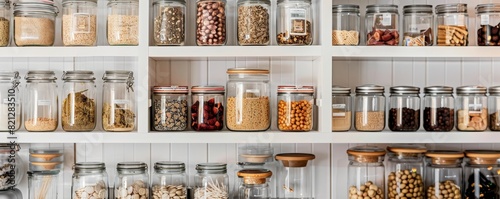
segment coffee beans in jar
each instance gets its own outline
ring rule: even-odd
[[[223,103],[225,90],[223,86],[193,86],[191,90],[193,103],[191,107],[191,128],[196,131],[208,131],[221,130],[224,125],[224,108]]]
[[[156,0],[153,4],[154,8],[154,40],[155,44],[159,46],[168,45],[183,45],[185,40],[185,22],[186,4],[185,0],[176,0],[170,1],[160,0]]]
[[[268,45],[270,40],[270,34],[269,36],[270,26],[270,0],[259,0],[255,1],[251,0],[242,0],[238,2],[237,19],[237,23],[238,45]]]
[[[178,131],[185,130],[187,126],[188,121],[188,113],[187,100],[188,88],[184,86],[177,86],[165,87],[155,86],[153,89],[153,108],[152,112],[153,126],[154,130],[159,131]]]
[[[420,123],[420,99],[419,95],[420,91],[420,88],[411,86],[395,86],[390,88],[391,93],[390,98],[390,106],[388,123],[389,127],[392,131],[415,131],[419,129]]]
[[[196,41],[197,45],[201,46],[206,45],[225,45],[227,37],[226,36],[226,0],[197,0],[196,33]]]
[[[454,107],[453,88],[446,86],[432,86],[423,88],[425,93],[424,100],[423,125],[426,131],[451,131],[454,126]]]

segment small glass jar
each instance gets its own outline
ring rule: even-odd
[[[335,132],[342,131],[346,131],[350,130],[351,126],[352,116],[352,104],[351,89],[349,88],[338,86],[333,86],[332,89],[332,131]]]
[[[24,166],[24,162],[19,153],[20,147],[18,144],[0,143],[0,179],[2,179],[2,183],[0,185],[0,192],[11,189],[18,185],[21,180],[22,180],[26,170]]]
[[[269,45],[270,41],[271,9],[271,0],[238,0],[237,15],[237,32],[238,44],[242,46],[247,46],[251,45],[255,46],[260,45]]]
[[[489,116],[489,129],[492,131],[500,131],[500,86],[489,87],[489,89],[488,106],[490,115]]]
[[[355,112],[354,124],[356,131],[382,131],[385,127],[385,106],[386,102],[384,94],[384,87],[382,86],[368,84],[356,87],[356,92],[354,108]]]
[[[103,129],[106,131],[132,131],[135,127],[135,96],[133,86],[133,71],[106,71],[103,77],[103,100],[102,119]]]
[[[218,46],[225,45],[227,40],[226,31],[226,0],[197,0],[196,31],[196,44],[199,46]]]
[[[411,86],[398,86],[389,88],[391,93],[390,98],[388,117],[388,124],[389,128],[393,131],[417,131],[420,126],[420,103],[421,105],[419,94],[421,88]]]
[[[432,86],[423,88],[425,93],[424,100],[423,124],[425,131],[451,131],[454,126],[454,107],[453,88],[446,86]]]
[[[91,71],[68,71],[63,74],[62,80],[64,80],[63,89],[63,100],[61,110],[61,124],[64,131],[91,131],[95,129],[97,117],[96,89],[94,73]]]
[[[270,193],[272,189],[267,182],[270,177],[272,176],[272,172],[268,170],[242,170],[237,173],[237,175],[240,179],[240,184],[238,194],[238,199],[266,199],[270,198]]]
[[[280,167],[278,169],[277,183],[278,193],[278,198],[298,198],[309,199],[313,198],[313,194],[312,187],[313,183],[312,179],[314,175],[313,170],[313,164],[309,161],[315,160],[315,155],[311,154],[297,153],[285,153],[281,154],[276,154],[275,159],[280,162]]]
[[[27,80],[24,104],[24,126],[27,131],[40,132],[47,132],[56,130],[58,123],[58,92],[55,74],[53,71],[29,71],[25,78]]]
[[[270,144],[262,143],[244,144],[238,147],[238,159],[236,171],[233,173],[237,173],[242,170],[266,170],[271,171],[273,175],[267,178],[267,183],[269,187],[273,187],[268,190],[269,198],[276,198],[276,178],[277,168],[273,157],[274,153],[274,149]],[[234,193],[237,194],[243,182],[239,180],[237,175],[235,175]]]
[[[153,3],[153,17],[154,15],[153,24],[153,32],[154,41],[155,45],[160,46],[179,46],[184,45],[186,33],[185,34],[186,20],[186,0],[155,0]]]
[[[500,158],[500,151],[486,150],[466,150],[465,153],[464,177],[463,181],[464,185],[463,189],[463,197],[468,198],[489,199],[500,198],[500,190],[498,182],[500,182],[500,164],[497,162]]]
[[[0,47],[2,47],[9,46],[10,42],[10,29],[11,23],[10,23],[12,18],[10,9],[11,5],[10,4],[10,0],[6,0],[4,1],[0,1]]]
[[[197,172],[194,177],[195,188],[194,191],[194,199],[210,199],[214,198],[221,199],[229,199],[229,178],[227,174],[227,165],[223,163],[203,163],[201,164],[197,164],[196,167]]]
[[[348,149],[347,152],[349,161],[348,170],[348,198],[363,198],[367,196],[371,198],[377,198],[382,199],[385,197],[384,192],[385,175],[384,158],[386,151],[381,148],[369,146],[359,146]]]
[[[500,38],[499,34],[500,26],[500,4],[480,4],[476,6],[476,15],[477,15],[476,19],[477,35],[477,46],[500,46]]]
[[[139,45],[139,14],[138,16],[139,9],[138,0],[110,0],[107,5],[108,9],[107,22],[107,38],[108,44],[113,46],[117,45],[134,46]]]
[[[397,146],[391,146],[387,147],[388,155],[388,162],[387,166],[389,174],[387,180],[387,199],[394,199],[399,198],[403,193],[407,199],[423,199],[424,197],[424,164],[423,160],[425,152],[427,151],[425,147],[416,145],[401,145]]]
[[[28,199],[40,199],[57,198],[59,193],[58,186],[59,188],[59,176],[60,170],[53,170],[49,171],[28,171]]]
[[[228,75],[227,90],[227,98],[226,125],[229,130],[234,131],[264,131],[268,129],[271,123],[270,102],[270,85],[269,70],[238,68],[232,68],[227,71]]]
[[[63,0],[62,3],[63,8],[62,27],[62,38],[64,46],[92,46],[96,45],[97,37],[97,0]]]
[[[147,199],[149,198],[149,182],[148,167],[146,163],[140,162],[122,162],[117,164],[117,173],[114,184],[115,193],[114,194],[115,199],[128,198],[132,198],[137,197]]]
[[[433,9],[432,5],[408,5],[403,7],[403,13],[404,16],[403,21],[403,29],[404,37],[402,42],[403,46],[432,46],[433,44],[434,34],[433,30],[434,26]]]
[[[84,199],[88,198],[103,199],[108,199],[108,179],[105,164],[100,162],[81,162],[74,165],[74,172],[72,178],[72,199]]]
[[[188,107],[187,103],[188,93],[188,86],[170,86],[168,87],[156,86],[153,87],[152,112],[152,116],[151,114],[153,129],[156,131],[182,131],[187,128],[188,118]]]
[[[468,46],[468,23],[467,4],[458,3],[456,4],[444,4],[435,6],[436,11],[437,31],[437,46]]]
[[[183,198],[187,199],[187,176],[185,173],[185,164],[181,162],[172,162],[162,161],[160,162],[156,162],[154,168],[154,172],[152,178],[152,185],[151,189],[152,193],[152,198],[159,198],[157,199],[166,198]]]
[[[350,45],[355,46],[359,45],[360,37],[360,30],[361,22],[360,18],[359,5],[350,5],[332,5],[332,45]]]
[[[21,124],[22,109],[21,104],[21,95],[19,91],[20,78],[18,70],[11,72],[0,72],[0,99],[3,103],[0,104],[0,132],[7,132],[12,131],[12,132],[16,131],[20,128]]]
[[[278,115],[277,122],[278,129],[281,131],[311,131],[313,124],[313,116],[314,94],[314,87],[312,86],[294,87],[296,86],[278,86],[277,93],[278,93],[277,100],[278,100],[277,105],[278,106],[277,115]]]
[[[207,131],[222,130],[224,126],[224,95],[225,91],[224,86],[193,86],[191,89],[192,102],[191,111],[191,128],[196,131]]]
[[[51,46],[54,44],[55,36],[55,22],[58,10],[53,1],[38,1],[36,2],[16,2],[14,5],[14,39],[16,46]]]
[[[373,45],[379,45],[398,46],[400,41],[399,26],[399,20],[398,5],[368,5],[366,8],[366,16],[365,20],[366,34],[366,43],[368,46]]]
[[[486,93],[487,93],[487,88],[482,86],[463,86],[456,89],[457,94],[456,101],[456,111],[457,124],[456,128],[460,131],[483,131],[487,129],[488,125],[488,105]]]
[[[276,26],[277,24],[276,31],[277,36],[276,38],[278,45],[312,45],[313,41],[313,22],[311,0],[278,0],[277,5]]]
[[[463,152],[457,151],[430,151],[426,153],[426,169],[425,182],[427,198],[456,198],[461,199],[463,170],[462,169],[462,160],[464,156]]]

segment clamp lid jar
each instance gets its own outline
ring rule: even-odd
[[[382,86],[369,84],[356,87],[356,93],[354,105],[355,114],[354,125],[357,131],[382,131],[385,126],[385,104],[384,87]]]
[[[469,198],[496,198],[500,197],[500,191],[498,182],[500,182],[500,166],[498,162],[500,158],[500,151],[492,150],[466,150],[465,153],[464,180],[464,197]]]
[[[487,88],[482,86],[464,86],[456,88],[457,94],[456,100],[457,120],[457,129],[460,131],[483,131],[487,129],[488,125],[488,103],[486,94],[487,92]]]
[[[191,106],[191,128],[196,131],[215,131],[222,130],[224,126],[224,98],[225,90],[224,86],[193,86],[191,89],[191,95],[193,104]]]
[[[134,82],[133,71],[106,71],[103,77],[103,97],[102,101],[103,105],[102,112],[102,123],[104,131],[114,131],[121,132],[132,131],[135,127],[135,119],[136,115],[135,111],[135,95],[133,86]]]
[[[426,168],[425,182],[426,186],[426,192],[428,197],[445,198],[450,197],[457,198],[461,198],[462,186],[462,160],[464,156],[464,153],[460,151],[444,151],[429,151],[425,154],[427,163]]]
[[[467,4],[456,3],[458,4],[443,4],[435,6],[436,14],[436,18],[438,30],[437,31],[437,46],[468,46],[468,34],[469,36],[468,27],[468,23]]]
[[[280,165],[278,169],[277,183],[278,191],[278,198],[312,198],[312,186],[313,166],[310,161],[315,160],[315,155],[311,154],[299,153],[285,153],[281,154],[276,154],[275,159],[279,161]]]
[[[431,86],[429,87],[425,87],[424,90],[425,94],[424,99],[423,126],[426,131],[451,131],[454,126],[454,109],[454,105],[453,88],[446,86]]]
[[[91,131],[95,129],[96,125],[97,116],[96,93],[96,89],[94,73],[91,71],[65,71],[62,78],[64,80],[63,89],[63,97],[64,97],[61,110],[61,122],[63,130],[68,131]]]
[[[278,108],[277,113],[278,113],[277,124],[279,131],[311,131],[313,124],[313,116],[314,94],[314,86],[305,86],[301,87],[293,86],[278,86],[277,93],[278,94],[277,99],[278,100],[277,104]]]
[[[149,198],[149,182],[148,167],[146,163],[140,162],[122,162],[117,164],[117,174],[115,178],[114,184],[115,194],[115,198],[132,198],[136,194],[142,198]]]
[[[92,196],[98,199],[103,199],[107,198],[108,194],[108,176],[107,176],[105,164],[101,162],[79,162],[74,165],[74,171],[72,179],[72,199],[79,199],[86,198]]]
[[[373,146],[359,146],[350,148],[347,151],[349,161],[348,170],[348,187],[349,185],[348,194],[349,198],[361,198],[368,195],[372,198],[384,198],[385,167],[383,163],[386,152],[384,149]]]
[[[416,145],[396,145],[387,147],[388,155],[388,164],[387,164],[389,175],[388,173],[387,186],[388,188],[387,193],[388,199],[396,199],[399,195],[404,193],[410,199],[419,199],[424,197],[424,165],[423,161],[424,155],[427,150],[424,146]],[[408,189],[409,187],[413,187],[413,189]]]
[[[390,96],[388,123],[389,128],[393,131],[417,131],[420,126],[420,99],[419,95],[420,91],[420,88],[411,86],[396,86],[390,88],[391,95]]]
[[[165,161],[155,162],[153,177],[152,175],[152,198],[187,198],[187,176],[185,173],[185,164],[181,162]]]
[[[26,76],[26,91],[24,95],[25,98],[24,103],[24,126],[27,131],[40,132],[48,132],[56,130],[58,123],[58,93],[56,81],[56,77],[54,71],[29,71]]]
[[[187,129],[188,119],[188,105],[187,101],[189,91],[187,86],[155,86],[152,90],[153,94],[152,97],[152,116],[151,114],[153,129],[156,131],[181,131]]]
[[[399,45],[400,40],[399,27],[399,20],[398,5],[368,5],[366,8],[365,26],[366,28],[366,45],[384,45],[395,46]]]
[[[20,77],[18,71],[8,71],[0,72],[0,99],[3,102],[0,106],[1,113],[0,114],[0,131],[5,132],[16,131],[21,127],[22,105],[21,107],[22,99],[21,94],[19,91]],[[14,115],[14,117],[11,116]]]
[[[403,42],[403,46],[432,46],[434,39],[434,24],[433,9],[432,5],[408,5],[403,7],[403,31],[404,35]]]
[[[342,4],[344,5],[332,5],[332,45],[359,45],[360,37],[360,27],[361,22],[360,18],[359,5]]]
[[[18,2],[14,3],[14,39],[16,46],[51,46],[54,44],[55,36],[55,23],[56,17],[59,11],[52,1],[39,1],[35,2]],[[38,24],[35,26],[32,24]]]

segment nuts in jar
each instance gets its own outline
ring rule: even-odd
[[[365,184],[360,186],[359,190],[354,186],[350,186],[349,189],[349,194],[348,198],[351,199],[362,199],[366,198],[373,199],[382,199],[384,198],[384,194],[383,190],[370,181],[367,181]]]
[[[159,86],[154,86],[153,89],[153,94],[152,119],[152,123],[154,130],[159,131],[176,131],[185,130],[187,126],[188,120],[188,112],[187,101],[188,87],[184,86],[169,86],[165,87]]]
[[[447,180],[448,181],[440,182],[438,186],[434,185],[428,186],[427,193],[427,198],[430,199],[461,199],[461,193],[460,186],[454,183],[453,181]]]
[[[161,186],[157,185],[152,187],[152,199],[162,199],[166,198],[181,199],[185,199],[187,198],[187,194],[186,187],[182,185],[176,185],[178,186],[172,185],[165,185]]]
[[[298,35],[292,34],[287,31],[288,32],[282,32],[277,35],[277,41],[279,45],[311,45],[312,43],[312,31],[311,22],[307,21],[306,20],[305,27],[305,35]]]
[[[117,187],[115,187],[115,198],[118,199],[123,199],[136,198],[145,199],[149,198],[149,194],[148,192],[149,188],[147,187],[147,183],[141,180],[136,180],[133,184],[126,187],[121,186]]]
[[[107,191],[107,187],[104,181],[99,181],[97,184],[93,185],[88,185],[84,187],[78,189],[74,191],[73,199],[85,199],[89,198],[100,199],[104,199],[108,197]]]
[[[154,40],[156,45],[183,45],[185,40],[185,2],[181,1],[178,3],[165,4],[160,1],[156,1],[152,4],[155,6],[154,31]]]
[[[478,113],[470,111],[460,110],[457,111],[457,130],[476,131],[482,131],[486,129],[487,127],[488,120],[487,115],[488,117],[487,109],[483,109]]]
[[[197,26],[196,33],[196,37],[197,45],[224,45],[226,42],[226,16],[225,7],[226,3],[225,0],[197,0],[197,13],[196,22]]]
[[[312,112],[313,110],[313,103],[312,105],[314,91],[314,87],[310,86],[297,87],[293,86],[278,86],[277,92],[278,94],[278,129],[282,131],[309,131],[312,129],[313,121],[313,116]]]
[[[422,178],[420,174],[414,171],[411,171],[407,169],[395,172],[391,172],[388,177],[388,199],[404,198],[411,199],[424,199],[423,193],[422,195],[424,186]]]
[[[478,42],[478,46],[496,46],[500,45],[500,38],[499,34],[500,26],[500,22],[499,24],[494,26],[488,25],[481,25],[479,29],[477,30]]]
[[[265,45],[269,44],[270,38],[269,32],[270,20],[270,10],[269,12],[270,5],[265,3],[249,3],[245,4],[243,0],[238,7],[237,15],[238,15],[237,23],[238,29],[237,27],[238,41],[239,45]]]

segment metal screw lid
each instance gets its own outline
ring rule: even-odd
[[[443,4],[435,6],[436,14],[451,13],[467,13],[467,4],[457,3],[455,4]]]
[[[366,93],[384,93],[384,87],[382,86],[371,84],[367,84],[363,85],[356,87],[356,92],[357,94]]]
[[[332,8],[332,13],[359,13],[359,9],[360,9],[359,5],[345,4],[341,5],[333,5]]]
[[[180,3],[185,5],[186,4],[186,0],[154,0],[153,5],[164,3],[169,3],[173,2]]]
[[[420,93],[420,89],[419,87],[409,86],[393,86],[395,87],[391,87],[390,90],[391,94],[418,94]]]
[[[62,80],[66,81],[77,80],[84,80],[93,81],[97,78],[94,77],[94,73],[91,71],[64,71],[63,73]]]
[[[153,90],[153,93],[162,94],[188,94],[188,93],[189,90],[187,86],[154,86],[152,90]]]
[[[432,5],[428,5],[422,4],[420,5],[407,5],[403,7],[403,13],[406,14],[415,13],[419,13],[432,14],[433,12]]]
[[[339,94],[344,94],[348,95],[351,94],[351,88],[335,85],[333,85],[332,88],[332,95]]]
[[[249,2],[256,2],[269,5],[271,4],[271,1],[269,0],[252,0]],[[238,4],[242,4],[247,2],[250,0],[238,0],[237,3]]]
[[[175,161],[159,161],[161,162],[156,162],[154,168],[156,173],[180,173],[185,172],[185,164],[181,162]]]
[[[427,94],[453,94],[453,87],[445,86],[429,86],[424,88],[424,93]]]
[[[301,86],[303,87],[295,86],[278,86],[277,91],[278,94],[314,94],[314,87],[312,86]]]
[[[476,9],[476,13],[479,14],[496,13],[500,12],[500,4],[480,4],[478,5],[477,5],[475,9]]]
[[[97,0],[62,0],[62,3],[63,5],[69,3],[84,3],[86,2],[97,3]]]
[[[202,173],[217,174],[226,174],[227,172],[227,164],[223,163],[201,163],[196,165],[196,169],[198,173]]]
[[[117,164],[117,171],[120,172],[129,171],[133,172],[137,172],[142,173],[146,171],[148,167],[146,163],[142,162],[121,162]]]
[[[377,5],[370,5],[366,6],[366,12],[367,14],[382,13],[392,13],[397,14],[398,12],[398,5],[388,4],[379,4],[381,5],[375,4]]]
[[[483,86],[460,86],[462,87],[457,87],[456,90],[457,94],[486,94],[487,92],[487,88]]]
[[[277,4],[278,2],[278,4],[283,3],[306,3],[311,4],[311,0],[278,0]]]
[[[100,172],[106,170],[105,163],[101,162],[77,162],[74,166],[74,168],[75,172],[84,171],[98,171]]]
[[[26,78],[27,82],[36,81],[53,81],[57,80],[56,76],[54,71],[29,71],[25,77],[25,80]]]
[[[494,87],[489,87],[489,91],[490,95],[496,95],[500,94],[500,86],[492,86]]]

